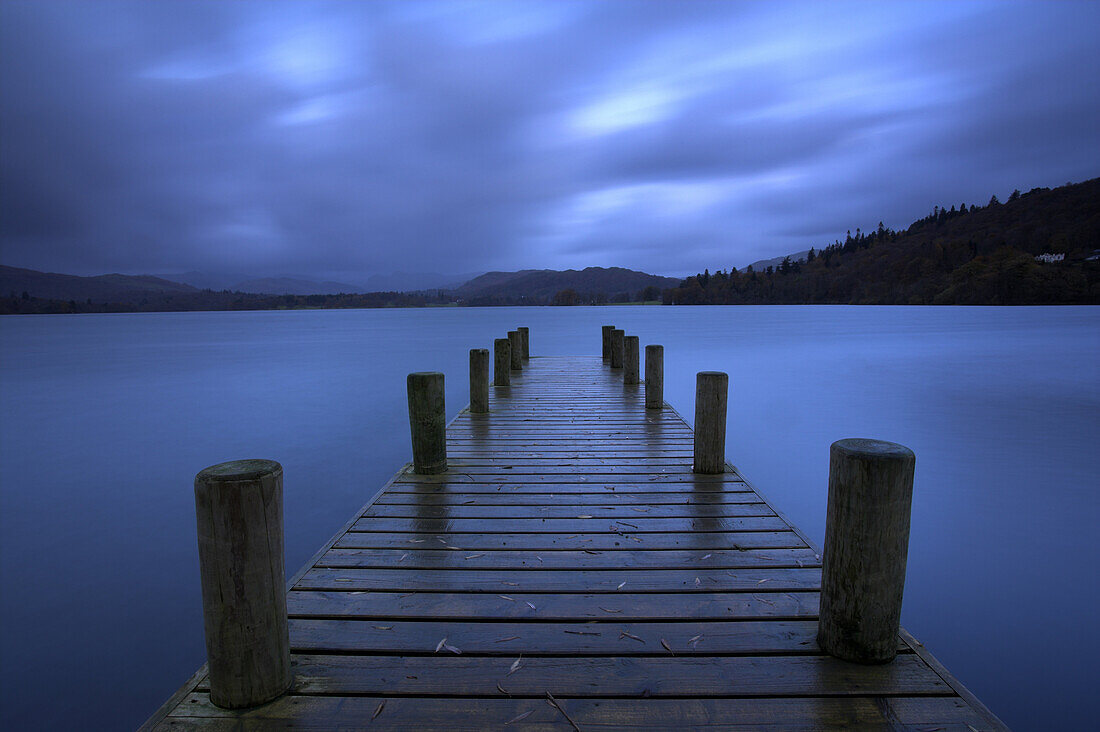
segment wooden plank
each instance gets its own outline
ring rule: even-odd
[[[485,493],[465,492],[452,492],[419,494],[415,492],[387,493],[375,505],[388,505],[459,506],[466,505],[539,506],[567,503],[571,506],[624,506],[721,505],[760,502],[759,496],[750,491],[734,491],[712,492],[694,495],[689,492],[655,492],[633,493],[620,491],[576,492],[564,493],[527,491],[523,493],[494,491]]]
[[[565,620],[584,621],[614,619],[621,621],[672,620],[731,620],[755,618],[812,619],[817,618],[818,596],[817,592],[770,592],[763,585],[759,592],[747,593],[707,592],[691,593],[632,593],[625,590],[614,594],[560,594],[508,592],[493,593],[320,591],[296,590],[288,593],[288,611],[292,617],[358,618],[384,621],[406,619],[493,620]],[[532,611],[528,602],[536,605],[537,611]]]
[[[651,550],[689,549],[703,553],[714,550],[746,550],[758,548],[797,548],[806,546],[806,542],[793,531],[783,531],[686,533],[678,532],[623,536],[613,533],[539,533],[521,534],[484,532],[460,535],[401,532],[349,532],[340,537],[333,546],[340,548],[400,548],[406,551],[417,548],[451,548],[456,551],[493,550],[559,551],[607,550],[627,548]]]
[[[444,549],[422,549],[405,547],[386,549],[332,549],[314,566],[329,568],[352,567],[363,569],[371,568],[479,569],[581,569],[589,570],[698,568],[715,569],[736,569],[752,567],[820,567],[818,556],[811,548],[777,549],[684,551],[680,550],[649,550],[629,548],[606,550],[555,551],[538,554],[530,550],[493,550],[473,553]]]
[[[749,568],[734,570],[621,569],[612,571],[596,570],[541,570],[379,569],[362,570],[353,568],[327,569],[314,567],[297,584],[295,589],[329,590],[410,591],[449,591],[502,593],[517,592],[553,592],[615,593],[626,589],[632,592],[709,592],[720,590],[732,592],[777,591],[818,589],[821,571],[815,568]]]
[[[580,728],[627,732],[638,729],[709,728],[717,726],[730,730],[758,730],[763,728],[794,731],[859,729],[869,732],[897,732],[899,726],[948,732],[969,732],[983,728],[983,721],[965,703],[954,697],[743,698],[672,699],[650,698],[610,699],[578,699],[552,692],[567,714]],[[545,697],[509,698],[497,693],[495,698],[477,698],[372,696],[368,697],[288,696],[256,709],[239,711],[216,708],[202,692],[190,695],[158,730],[205,730],[249,732],[274,728],[304,730],[358,730],[371,726],[396,728],[441,729],[473,732],[512,724],[525,730],[556,732],[574,729],[561,712],[545,703]]]
[[[513,660],[516,656],[639,656],[790,655],[822,655],[816,641],[817,619],[668,622],[621,622],[608,617],[604,622],[472,622],[457,624],[452,621],[389,621],[382,623],[361,620],[295,619],[290,622],[290,642],[294,653],[390,653],[404,655],[437,655],[453,651],[435,651],[442,639],[463,655],[506,656]],[[910,650],[899,638],[896,646],[904,651]],[[537,610],[528,609],[537,617]]]
[[[517,671],[508,673],[516,658],[443,655],[425,656],[294,654],[296,679],[292,690],[299,694],[354,694],[499,696],[498,683],[510,694],[544,699],[546,690],[564,698],[601,696],[698,697],[925,695],[948,695],[952,693],[944,681],[913,654],[899,655],[891,664],[859,665],[824,656],[713,656],[704,658],[666,655],[662,657],[524,657]]]
[[[633,506],[617,505],[579,505],[564,503],[538,506],[520,505],[479,505],[472,498],[464,505],[403,504],[376,504],[363,513],[364,520],[372,518],[459,519],[484,519],[488,520],[509,519],[624,519],[632,524],[634,518],[656,519],[661,518],[692,518],[707,519],[774,515],[769,507],[762,503],[686,504]]]
[[[654,532],[723,532],[752,530],[765,531],[780,531],[787,528],[786,523],[776,517],[756,516],[743,518],[708,517],[690,518],[632,518],[628,520],[600,518],[583,519],[525,518],[501,519],[488,521],[480,519],[398,518],[360,518],[353,527],[353,531],[368,531],[466,534],[490,532],[509,533],[557,533],[580,532],[632,534],[642,534]]]

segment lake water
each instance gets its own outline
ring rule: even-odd
[[[1018,729],[1082,728],[1092,723],[1098,594],[1095,533],[1099,518],[1097,441],[1100,436],[1100,308],[931,308],[827,307],[655,307],[439,309],[0,317],[0,728],[87,729],[91,718],[107,729],[135,728],[204,661],[192,480],[205,465],[242,457],[270,457],[284,464],[288,573],[302,565],[409,456],[404,375],[426,369],[446,372],[448,416],[467,404],[467,353],[519,325],[529,325],[532,355],[600,353],[600,324],[612,323],[665,348],[666,399],[691,420],[697,370],[725,370],[731,375],[727,457],[815,541],[823,540],[829,443],[859,435],[901,442],[916,451],[917,467],[903,623],[1008,724]]]

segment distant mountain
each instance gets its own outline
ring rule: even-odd
[[[197,292],[195,287],[148,275],[134,276],[115,274],[87,277],[42,272],[0,265],[0,295],[13,295],[20,298],[25,291],[31,297],[52,300],[72,300],[102,302],[135,303],[151,296],[192,293]]]
[[[157,275],[165,279],[186,284],[196,288],[223,291],[281,295],[288,294],[301,295],[367,292],[364,287],[340,282],[314,280],[290,276],[282,276],[259,278],[241,274],[216,274],[200,272],[189,272],[177,275]]]
[[[777,268],[788,255],[792,261],[802,262],[806,260],[809,254],[809,250],[805,250],[792,254],[754,262],[738,270],[744,272],[750,267],[755,271],[760,272],[766,270],[767,267]]]
[[[665,291],[664,302],[671,304],[898,304],[1001,305],[1100,304],[1100,178],[1052,189],[1039,187],[1022,194],[1017,191],[1003,204],[994,196],[987,205],[936,206],[931,214],[899,232],[880,226],[814,250],[801,262],[783,263],[783,257],[770,275],[754,266],[754,272],[707,272],[687,278],[682,286]]]
[[[516,272],[489,272],[464,283],[455,293],[466,301],[481,301],[484,305],[500,301],[551,303],[560,292],[574,291],[577,302],[606,301],[620,299],[634,299],[644,288],[654,288],[658,291],[678,285],[680,280],[617,267],[610,268],[590,267],[583,270],[523,270]]]
[[[162,274],[156,276],[168,280],[186,284],[201,289],[262,294],[292,294],[297,295],[384,292],[412,292],[425,290],[454,289],[475,275],[443,275],[436,273],[412,273],[400,272],[372,275],[364,280],[356,278],[357,284],[347,282],[310,279],[292,275],[282,275],[263,277],[239,273],[215,273],[192,271],[180,274]]]
[[[365,280],[366,291],[371,292],[389,291],[394,292],[413,292],[427,290],[453,290],[477,275],[473,273],[455,275],[445,275],[437,273],[418,273],[396,272],[387,274],[376,274],[369,277]]]

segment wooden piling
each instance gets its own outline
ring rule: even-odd
[[[522,339],[518,330],[508,331],[508,337],[510,345],[510,366],[511,370],[522,370]]]
[[[520,334],[522,343],[522,358],[526,360],[530,358],[529,339],[529,327],[518,327],[517,329]]]
[[[469,371],[470,387],[470,404],[469,408],[471,413],[487,413],[489,409],[488,389],[489,381],[489,349],[471,349],[469,353],[470,365]]]
[[[610,352],[610,365],[612,369],[619,369],[623,368],[624,354],[624,331],[621,329],[614,329],[611,331]]]
[[[611,348],[611,334],[614,329],[614,325],[604,325],[602,328],[602,357],[604,361],[610,360]]]
[[[645,349],[645,409],[659,409],[663,408],[663,345],[647,345]]]
[[[511,351],[511,344],[509,339],[505,338],[499,338],[494,340],[494,369],[493,386],[500,387],[510,385]]]
[[[896,657],[906,567],[915,458],[912,450],[894,443],[865,439],[844,439],[831,445],[827,516],[818,633],[818,643],[823,650],[842,659],[863,663],[885,663]]]
[[[290,663],[284,566],[282,466],[271,460],[240,460],[210,466],[197,474],[194,484],[201,580],[211,702],[220,707],[233,709],[256,706],[275,699],[290,687],[293,677]]]
[[[412,443],[414,472],[420,474],[436,474],[445,472],[447,468],[445,427],[444,374],[436,372],[410,373],[407,378],[408,401]]]
[[[623,362],[624,374],[623,376],[625,385],[637,385],[639,382],[639,351],[640,345],[638,336],[624,336],[623,341]]]
[[[725,441],[728,385],[728,375],[723,372],[706,371],[697,373],[693,472],[705,474],[723,473],[725,469],[725,457],[724,453]]]

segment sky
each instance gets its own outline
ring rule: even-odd
[[[1100,176],[1100,2],[717,2],[712,0],[496,2],[269,2],[0,0],[0,264],[73,274],[215,272],[298,276],[351,282],[388,272],[476,273],[489,270],[620,266],[674,276],[732,267],[829,243],[855,228],[904,227],[940,204],[985,203],[992,196]]]

